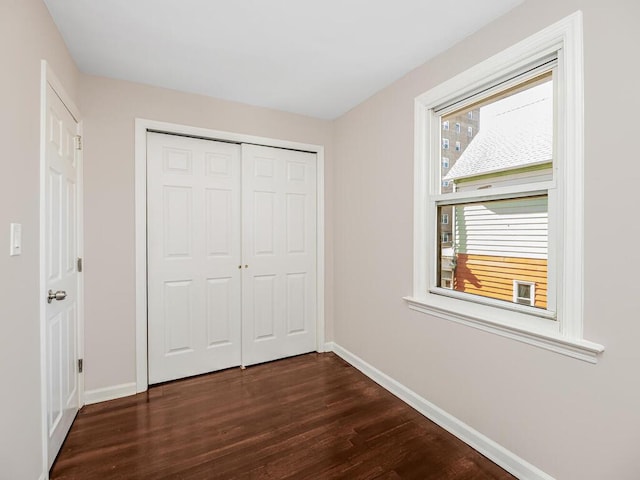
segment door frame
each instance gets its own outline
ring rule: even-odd
[[[41,415],[42,459],[44,478],[48,478],[47,385],[47,378],[46,301],[45,297],[46,287],[46,198],[45,194],[46,182],[46,159],[47,93],[48,85],[52,88],[77,123],[77,134],[82,136],[83,124],[79,109],[63,87],[63,85],[46,60],[41,60],[40,107],[40,135],[39,198],[39,286],[40,360]],[[77,257],[84,257],[83,212],[83,153],[80,149],[78,155],[76,212],[77,226],[76,238],[77,244]],[[77,274],[77,348],[78,358],[84,358],[84,278],[83,274]],[[79,410],[84,404],[84,375],[76,370],[77,376],[78,406]]]
[[[145,392],[148,388],[148,375],[147,336],[148,332],[147,301],[147,132],[165,133],[226,142],[252,144],[287,149],[304,151],[317,154],[317,180],[316,184],[317,206],[316,226],[317,260],[316,351],[321,352],[325,350],[324,286],[325,276],[325,246],[324,235],[325,231],[324,204],[324,146],[209,129],[139,118],[135,118],[135,244],[136,284],[136,393]]]

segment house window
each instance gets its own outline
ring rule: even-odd
[[[443,180],[442,182],[442,186],[446,188],[447,187],[449,187],[450,183],[450,181],[448,180]]]
[[[441,217],[441,222],[444,226],[445,225],[449,224],[449,215],[447,214],[442,214]]]
[[[448,169],[450,164],[449,163],[449,159],[445,157],[442,157],[442,168],[444,169]]]
[[[446,121],[442,123],[442,128],[444,131],[448,131],[449,129],[449,123],[450,122]]]
[[[460,133],[461,131],[461,127],[460,123],[457,123],[456,121],[455,126],[455,131],[456,133]]]
[[[553,187],[555,154],[554,149],[554,88],[557,59],[546,57],[522,74],[511,76],[511,82],[499,82],[487,92],[467,96],[466,104],[444,102],[433,112],[443,121],[465,115],[470,110],[479,110],[478,135],[462,149],[461,141],[455,141],[455,150],[462,154],[445,174],[440,167],[438,173],[446,181],[455,184],[455,198],[451,198],[451,191],[442,189],[434,191],[431,199],[444,224],[450,220],[446,210],[451,210],[456,217],[453,241],[456,245],[455,291],[472,302],[489,301],[505,308],[513,308],[513,282],[517,279],[538,283],[541,300],[537,304],[516,302],[539,310],[551,321],[555,321],[555,305],[553,297],[548,302],[547,287],[555,282],[549,269],[549,225],[550,191]],[[444,254],[441,246],[436,246],[436,261],[442,264]],[[443,285],[435,283],[435,291]]]
[[[441,238],[442,243],[446,243],[450,242],[450,234],[449,232],[445,232],[443,233],[442,234],[442,240]]]
[[[446,150],[447,149],[449,149],[449,140],[447,138],[443,138],[442,141],[442,148]]]
[[[472,126],[468,126],[467,129],[467,135],[468,137],[472,137],[473,135],[473,128]]]
[[[410,308],[594,363],[604,347],[582,338],[583,292],[582,258],[583,254],[583,217],[582,14],[576,13],[515,46],[458,75],[417,98],[415,127],[417,151],[414,211],[414,289],[412,297],[405,297]],[[464,147],[457,141],[455,147],[461,154],[446,172],[443,168],[441,150],[432,148],[439,141],[441,125],[463,116],[475,122],[467,131],[472,137]],[[452,216],[451,246],[445,244],[437,219],[444,225],[445,211]],[[441,275],[450,268],[452,272],[451,283]],[[453,183],[453,190],[444,188],[444,180]]]
[[[453,278],[452,271],[448,270],[446,271],[442,271],[441,276],[441,281],[443,288],[453,289]]]
[[[533,306],[535,303],[535,283],[513,280],[513,302],[519,304]]]

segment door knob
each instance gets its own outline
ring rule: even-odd
[[[51,304],[52,300],[60,301],[65,299],[67,295],[66,291],[61,290],[54,292],[50,289],[48,292],[47,302]]]

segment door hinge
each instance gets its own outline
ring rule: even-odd
[[[78,369],[79,373],[83,373],[83,359],[78,359]]]
[[[74,137],[74,146],[76,150],[82,150],[82,137],[79,135],[78,135]]]
[[[83,259],[81,258],[77,258],[77,270],[78,272],[82,272],[83,270]]]

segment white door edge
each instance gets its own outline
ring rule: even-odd
[[[44,294],[46,290],[46,210],[45,193],[46,143],[46,129],[47,89],[49,85],[61,100],[78,124],[78,135],[82,135],[82,122],[79,110],[46,60],[41,60],[40,108],[40,141],[39,190],[40,194],[39,209],[39,309],[40,353],[41,423],[42,455],[42,478],[48,479],[47,393],[46,336],[46,302]],[[78,166],[77,229],[77,246],[78,256],[83,257],[83,163],[82,154],[80,154]],[[78,301],[77,332],[77,346],[79,358],[84,358],[84,288],[83,275],[78,275],[77,297]],[[84,404],[84,376],[78,373],[78,405],[80,409]]]
[[[324,223],[324,146],[208,129],[139,118],[135,118],[135,251],[136,273],[136,389],[138,393],[148,390],[147,323],[147,217],[146,209],[147,195],[146,185],[147,177],[147,131],[191,136],[213,140],[244,143],[310,152],[317,154],[317,223],[316,227],[317,243],[317,290],[316,351],[324,352],[325,332],[324,303],[325,260]]]

